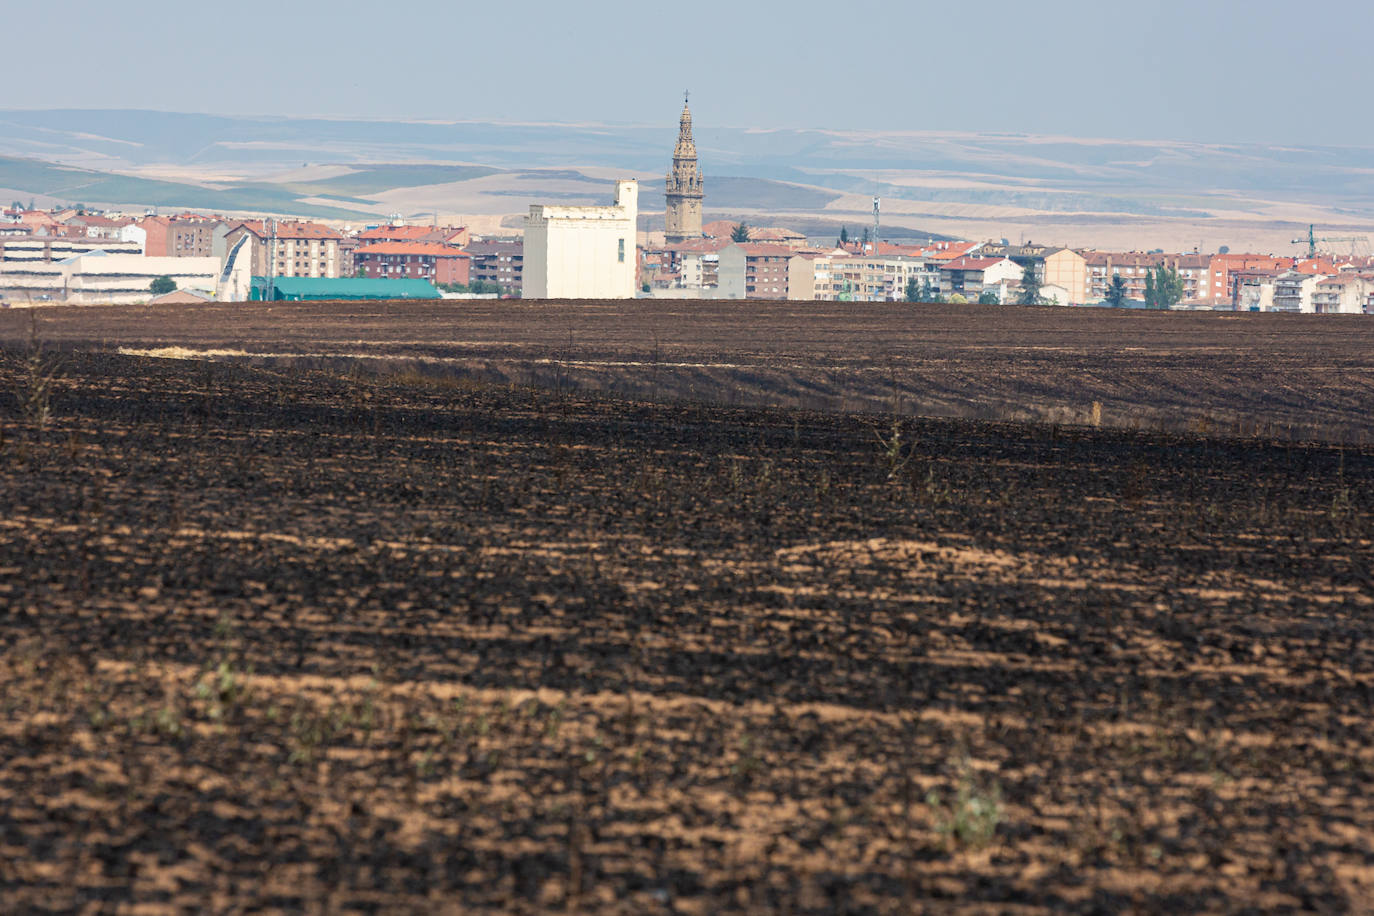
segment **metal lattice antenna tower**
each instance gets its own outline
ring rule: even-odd
[[[880,212],[881,198],[878,196],[873,196],[873,229],[872,240],[874,253],[877,253],[880,236]]]

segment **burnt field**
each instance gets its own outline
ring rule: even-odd
[[[0,352],[0,893],[6,910],[757,912],[1365,910],[1374,892],[1374,642],[1374,448],[1245,436],[640,400],[491,381],[482,372],[422,371],[413,362],[193,361],[118,355],[115,346],[257,350],[246,331],[211,340],[106,332],[107,344],[83,343],[44,314],[48,350]],[[132,309],[99,319],[142,321]]]
[[[0,310],[0,341],[24,342],[34,333],[53,346],[96,343],[143,352],[206,353],[270,368],[310,368],[383,373],[410,371],[504,384],[614,393],[634,399],[1053,423],[1374,445],[1374,321],[1362,316],[1195,313],[894,303],[601,301],[593,302],[446,301],[373,303],[227,303],[194,307],[42,308],[31,327],[32,309]]]

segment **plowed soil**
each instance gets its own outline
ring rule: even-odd
[[[1099,425],[1118,428],[1374,444],[1374,320],[1364,316],[1152,312],[1096,309],[878,303],[679,301],[549,302],[458,301],[339,303],[225,303],[199,307],[40,308],[36,334],[51,344],[99,342],[136,351],[237,360],[272,368],[323,368],[380,372],[416,371],[498,383],[608,392],[632,398],[837,411]],[[33,332],[30,309],[0,310],[0,340],[23,342]]]
[[[1374,494],[1374,449],[1290,441],[1254,427],[1230,434],[642,401],[393,362],[156,359],[115,349],[267,350],[272,328],[151,332],[144,310],[53,310],[42,317],[47,351],[11,344],[0,360],[0,893],[4,910],[417,912],[1037,912],[1362,911],[1374,897]],[[1361,377],[1359,348],[1329,335],[1321,353],[1271,341],[1332,390]],[[343,318],[274,350],[324,350],[352,332]],[[1203,375],[1240,358],[1161,347],[1161,364],[1192,360]],[[1006,376],[1030,372],[1020,357],[1008,357]],[[4,315],[12,341],[28,320]],[[932,372],[907,355],[900,371]]]

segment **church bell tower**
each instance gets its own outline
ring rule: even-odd
[[[692,133],[692,118],[686,97],[680,120],[680,132],[674,152],[672,166],[666,178],[666,203],[665,216],[666,242],[668,246],[702,238],[702,209],[704,198],[703,182],[698,166],[697,153]]]

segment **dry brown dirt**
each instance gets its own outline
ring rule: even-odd
[[[1316,316],[889,303],[604,301],[542,302],[479,300],[375,303],[229,303],[197,307],[42,308],[0,310],[0,341],[25,342],[33,333],[54,345],[91,342],[143,352],[194,357],[218,350],[217,357],[267,367],[422,373],[521,385],[610,392],[633,398],[1077,424],[1098,423],[1111,427],[1374,444],[1374,321],[1365,316]]]
[[[168,312],[157,333],[144,310],[45,312],[43,353],[12,342],[0,358],[0,890],[8,911],[621,912],[1036,912],[1361,911],[1374,894],[1373,726],[1374,449],[1245,436],[648,401],[508,383],[404,361],[244,364],[117,354],[118,346],[289,352],[344,343],[442,355],[445,313],[401,326],[351,313],[306,327],[311,305],[274,330],[266,311],[214,328]],[[754,347],[763,353],[830,353],[800,325]],[[1295,321],[1254,346],[1301,360],[1300,334],[1323,334]],[[567,331],[530,322],[511,332],[523,360]],[[638,345],[609,321],[581,353],[623,355]],[[1015,394],[1030,376],[1019,350],[988,386]],[[1357,347],[1330,336],[1320,352],[1327,365],[1358,365]],[[1209,357],[1159,337],[1157,358],[1167,367]],[[895,329],[877,362],[919,335]],[[947,340],[942,349],[990,365],[977,349]],[[1340,388],[1311,356],[1301,371]],[[685,341],[656,324],[662,350]]]

